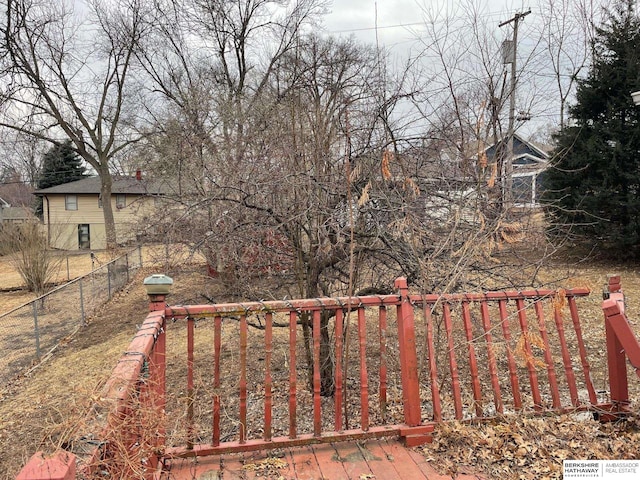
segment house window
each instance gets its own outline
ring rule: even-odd
[[[102,198],[101,193],[98,198],[98,208],[102,209],[103,207],[103,205]]]
[[[77,210],[77,195],[66,195],[65,198],[65,210]]]
[[[116,208],[120,209],[125,208],[126,204],[126,195],[124,194],[116,194]]]
[[[530,205],[536,203],[535,192],[535,175],[531,174],[532,175],[513,176],[512,191],[514,203],[517,205]]]

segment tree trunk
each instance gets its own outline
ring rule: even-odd
[[[329,311],[321,311],[320,340],[320,367],[321,385],[320,394],[325,397],[332,396],[335,390],[334,379],[334,365],[333,352],[329,330],[329,326],[331,315]],[[307,298],[316,298],[322,296],[319,286],[319,280],[320,276],[316,269],[311,266],[307,279]],[[303,327],[308,329],[304,336],[307,343],[307,347],[311,352],[313,347],[312,324],[312,320],[310,315],[306,322],[303,322]],[[312,392],[313,390],[313,362],[311,359],[308,363],[310,386]]]
[[[331,338],[329,334],[329,328],[330,312],[324,311],[321,316],[320,343],[320,363],[321,385],[321,396],[329,397],[333,395],[335,390],[334,377],[334,370],[335,366],[332,351]],[[336,332],[336,336],[342,333],[340,332]]]
[[[112,193],[112,179],[107,166],[98,170],[98,172],[101,182],[101,192],[102,206],[105,225],[106,245],[107,250],[112,250],[116,248],[117,244],[116,230],[111,199]]]

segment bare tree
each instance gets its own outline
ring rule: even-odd
[[[42,0],[8,0],[0,28],[2,36],[1,52],[4,61],[5,89],[3,93],[5,100],[0,118],[0,126],[58,145],[65,139],[71,140],[74,150],[100,175],[107,248],[114,248],[117,242],[111,200],[112,179],[110,169],[113,158],[141,138],[135,127],[140,120],[136,108],[139,104],[132,83],[136,47],[145,33],[147,12],[144,0],[118,0],[106,3],[96,1],[83,4],[76,12],[69,2]]]
[[[5,131],[1,141],[2,147],[2,156],[0,160],[0,165],[15,168],[21,175],[24,182],[29,185],[35,186],[40,169],[40,164],[42,156],[45,150],[45,143],[37,138],[14,131]]]
[[[600,24],[603,16],[608,9],[609,0],[601,0],[594,2],[590,0],[571,1],[565,0],[547,0],[540,5],[540,24],[537,30],[540,40],[541,50],[535,62],[535,69],[551,80],[547,85],[540,85],[543,89],[556,92],[555,96],[548,96],[542,101],[538,102],[541,108],[557,112],[558,129],[563,129],[566,125],[566,113],[567,105],[574,95],[577,81],[592,60],[592,44],[596,25]],[[553,105],[549,105],[549,99],[553,99]],[[555,122],[556,114],[552,117]]]

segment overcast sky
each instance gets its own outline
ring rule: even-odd
[[[496,30],[499,23],[510,18],[517,12],[525,11],[531,6],[533,11],[538,0],[525,1],[520,0],[458,0],[333,0],[333,4],[330,8],[330,13],[325,17],[324,24],[327,33],[338,35],[352,35],[364,42],[376,43],[376,16],[378,28],[378,40],[381,46],[396,48],[403,48],[412,43],[419,32],[427,12],[450,17],[463,15],[471,2],[479,6],[479,10],[483,17],[495,22]]]
[[[376,32],[380,47],[391,53],[391,62],[400,67],[409,56],[415,58],[423,51],[424,45],[418,38],[429,41],[425,22],[427,18],[436,19],[437,24],[443,24],[445,20],[466,19],[470,18],[470,9],[474,8],[478,16],[489,32],[493,27],[498,41],[511,37],[513,28],[499,28],[500,23],[512,18],[515,13],[524,12],[531,8],[531,14],[525,18],[519,42],[519,58],[528,55],[527,43],[534,42],[533,38],[528,39],[527,29],[540,19],[540,8],[536,7],[541,0],[524,1],[520,0],[333,0],[333,4],[323,23],[325,33],[338,36],[353,36],[361,42],[376,45]],[[539,117],[537,122],[529,122],[523,130],[537,130],[539,123],[547,120]]]

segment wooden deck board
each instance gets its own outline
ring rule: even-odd
[[[346,442],[344,443],[337,443],[333,444],[337,453],[337,459],[343,463],[343,467],[345,471],[347,479],[359,479],[367,475],[374,475],[364,457],[363,452],[358,442]]]
[[[403,480],[412,479],[422,480],[424,479],[431,480],[420,469],[413,458],[409,454],[408,450],[396,441],[386,441],[380,443],[388,461],[392,463],[398,474]]]
[[[362,448],[369,452],[369,456],[364,458],[365,459],[376,479],[395,480],[402,480],[396,469],[392,460],[388,458],[386,453],[383,449],[381,443],[386,443],[386,440],[376,440],[374,441],[369,441],[362,445]],[[419,476],[416,480],[420,480]]]
[[[248,480],[260,478],[267,480],[360,480],[368,478],[378,480],[452,480],[451,476],[439,474],[421,454],[403,447],[397,440],[381,439],[362,442],[346,442],[291,448],[270,452],[264,451],[185,459],[174,459],[167,462],[167,470],[161,475],[160,480]],[[454,477],[459,480],[481,480],[482,477],[469,474],[462,474]]]
[[[446,475],[442,475],[437,472],[427,461],[424,457],[415,451],[407,450],[407,453],[414,459],[415,463],[423,474],[430,480],[450,480],[452,477]]]
[[[339,460],[337,452],[333,445],[329,444],[325,444],[323,445],[317,445],[312,447],[313,450],[320,469],[321,476],[323,480],[348,480],[348,477],[344,468],[343,463]]]
[[[322,478],[319,466],[312,448],[299,448],[292,452],[293,464],[295,472],[295,478],[301,480],[322,480]]]

